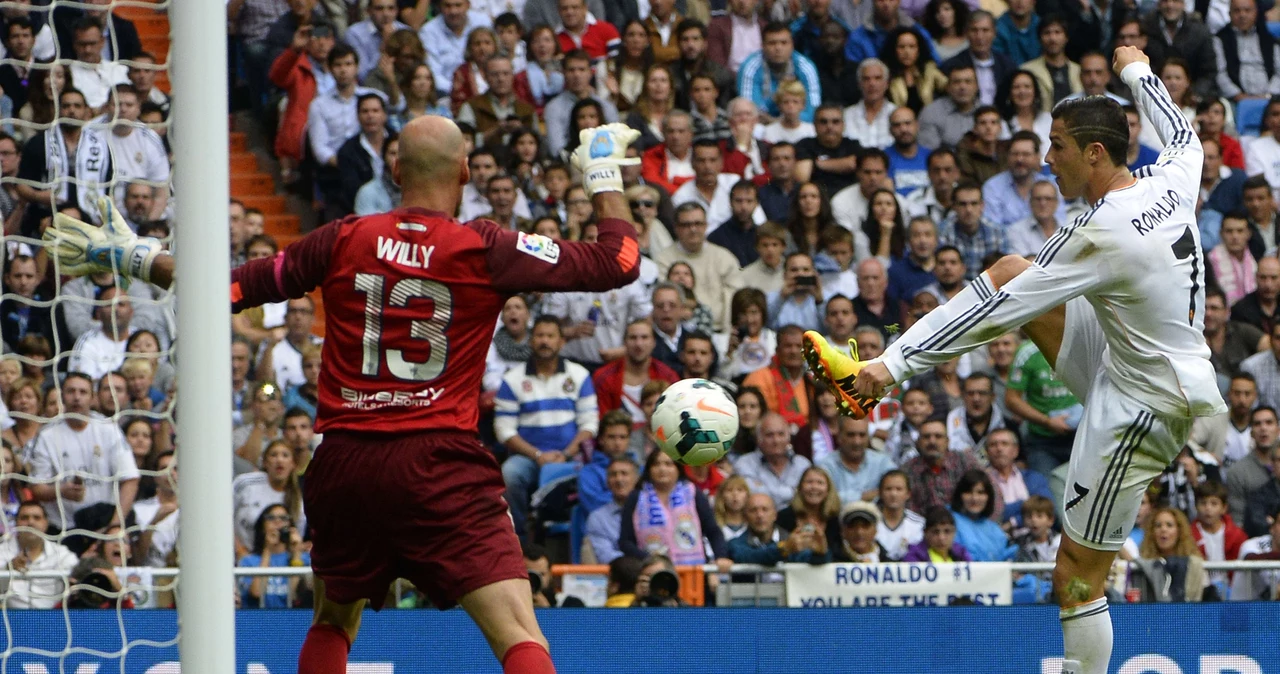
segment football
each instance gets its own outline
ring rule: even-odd
[[[731,449],[739,429],[739,422],[736,403],[724,388],[706,379],[685,379],[671,386],[658,398],[651,422],[651,430],[660,449],[677,463],[696,467],[711,464],[721,458]]]

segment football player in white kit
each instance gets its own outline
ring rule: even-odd
[[[1166,147],[1155,164],[1132,175],[1125,165],[1129,129],[1119,104],[1100,96],[1064,102],[1054,108],[1047,160],[1065,198],[1084,197],[1092,208],[1050,239],[1032,263],[1013,255],[1000,260],[951,301],[929,313],[877,358],[863,363],[841,356],[817,334],[805,333],[806,354],[813,371],[836,392],[846,413],[858,416],[889,387],[1022,326],[1085,408],[1068,467],[1063,539],[1053,574],[1065,644],[1064,674],[1106,674],[1113,638],[1104,588],[1111,564],[1134,524],[1144,489],[1175,457],[1185,443],[1194,418],[1226,412],[1203,335],[1204,263],[1195,215],[1202,163],[1201,143],[1139,49],[1122,46],[1115,51],[1114,69],[1131,89],[1139,109],[1155,124]]]

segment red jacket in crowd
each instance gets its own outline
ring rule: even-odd
[[[275,143],[274,150],[277,157],[289,157],[301,163],[304,156],[309,107],[317,92],[317,86],[311,62],[305,51],[288,48],[272,64],[269,73],[271,82],[285,91],[289,100],[282,116]]]
[[[625,358],[619,358],[603,365],[591,376],[596,393],[600,417],[613,410],[623,408]],[[673,384],[680,380],[680,376],[672,369],[655,358],[651,358],[648,370],[649,380],[662,380]],[[634,400],[635,406],[639,406],[640,400]]]

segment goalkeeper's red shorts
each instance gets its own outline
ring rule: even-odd
[[[474,433],[435,431],[415,434],[387,435],[328,432],[308,468],[303,482],[304,504],[313,542],[311,557],[314,573],[324,582],[326,598],[342,604],[368,599],[374,609],[381,608],[391,584],[398,578],[408,579],[440,609],[452,608],[463,595],[498,581],[529,577],[503,494],[505,487],[497,461]]]

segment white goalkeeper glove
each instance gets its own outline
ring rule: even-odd
[[[625,191],[621,170],[621,166],[638,165],[641,159],[625,157],[627,147],[641,136],[639,132],[624,124],[613,123],[580,131],[580,145],[572,155],[571,162],[583,175],[583,185],[589,196],[608,191],[621,192]]]
[[[121,216],[110,197],[102,196],[97,202],[103,224],[99,227],[60,213],[54,214],[52,226],[45,231],[43,238],[50,246],[64,274],[80,276],[101,272],[108,272],[149,282],[152,264],[158,255],[165,254],[162,245],[156,238],[138,238]]]

